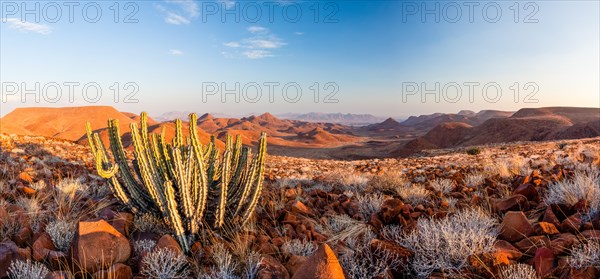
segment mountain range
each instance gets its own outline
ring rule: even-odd
[[[242,135],[244,144],[255,145],[262,131],[268,133],[269,154],[324,159],[352,159],[408,156],[425,149],[449,148],[494,143],[520,141],[535,141],[595,137],[600,136],[600,108],[558,107],[541,108],[524,108],[514,112],[491,110],[483,110],[478,112],[462,111],[454,114],[438,113],[411,117],[401,122],[393,118],[381,119],[376,123],[354,127],[358,123],[366,124],[374,120],[375,116],[352,114],[326,114],[310,113],[302,115],[286,114],[291,118],[299,118],[305,120],[287,119],[267,113],[238,118],[205,113],[198,118],[199,138],[206,144],[214,134],[217,138],[217,144],[222,146],[227,134]],[[85,133],[85,122],[89,122],[105,141],[108,137],[106,129],[108,119],[118,119],[125,146],[130,145],[129,124],[139,121],[139,116],[133,113],[121,112],[110,106],[90,106],[86,107],[46,108],[17,108],[0,119],[0,133],[52,137],[87,144]],[[181,113],[172,113],[148,120],[149,131],[159,133],[164,129],[167,139],[173,138],[175,127],[174,120],[163,120],[168,116],[177,116],[185,122],[188,116]]]

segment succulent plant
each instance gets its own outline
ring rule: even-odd
[[[197,134],[197,114],[189,114],[189,135],[184,139],[181,120],[176,120],[176,133],[171,143],[166,142],[164,128],[161,134],[148,134],[147,113],[141,113],[140,128],[134,122],[130,125],[134,159],[129,160],[121,139],[118,119],[108,120],[108,132],[110,141],[111,159],[105,146],[97,133],[93,133],[89,122],[86,126],[89,143],[94,156],[98,174],[109,181],[114,196],[123,204],[137,214],[149,213],[164,219],[185,251],[190,250],[190,240],[202,229],[218,229],[239,224],[244,225],[250,218],[257,204],[262,188],[266,150],[266,134],[262,133],[259,142],[258,153],[253,156],[250,148],[242,146],[241,136],[237,136],[235,143],[230,135],[227,136],[225,150],[221,153],[215,144],[215,137],[206,145],[201,144]]]

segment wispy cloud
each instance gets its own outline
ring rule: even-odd
[[[171,55],[176,56],[180,56],[184,54],[183,51],[176,49],[170,49],[168,53]]]
[[[155,5],[157,10],[164,14],[164,19],[166,23],[177,25],[187,24],[191,23],[191,20],[198,17],[199,13],[199,7],[196,1],[192,0],[165,0],[165,3],[168,4],[168,8],[162,5]]]
[[[273,50],[278,49],[286,45],[286,42],[274,34],[267,28],[259,26],[252,26],[246,29],[250,33],[254,35],[250,37],[242,39],[238,41],[232,41],[223,43],[223,45],[231,49],[234,49],[233,54],[230,52],[224,52],[224,55],[228,58],[234,57],[237,54],[250,59],[258,59],[275,56],[272,52]]]
[[[242,53],[243,55],[250,59],[259,59],[268,57],[272,57],[274,56],[270,51],[260,50],[251,50],[243,52]]]
[[[248,27],[248,29],[247,29],[250,33],[257,34],[264,34],[269,32],[269,30],[267,28],[259,26],[250,26],[252,27]]]
[[[304,32],[294,32],[295,35],[300,35],[298,36],[304,35]]]
[[[9,28],[22,31],[25,32],[33,32],[41,34],[46,35],[50,34],[52,32],[52,28],[49,26],[44,24],[40,24],[24,21],[19,20],[21,19],[13,18],[4,18],[3,17],[2,22],[7,23],[9,24]]]

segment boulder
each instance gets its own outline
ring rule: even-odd
[[[527,209],[527,203],[528,201],[526,197],[522,195],[518,194],[516,194],[495,203],[495,208],[500,212],[512,211],[519,210],[523,210]]]
[[[560,233],[556,227],[556,226],[551,223],[545,222],[540,222],[535,224],[534,224],[533,228],[536,235],[553,235],[558,234]]]
[[[106,270],[102,270],[95,272],[92,276],[92,278],[97,279],[110,279],[114,278],[125,279],[129,279],[133,278],[133,275],[131,267],[121,263],[116,263]]]
[[[388,199],[383,202],[379,215],[384,224],[388,224],[391,223],[402,210],[404,205],[402,201],[398,199],[394,198],[392,199]]]
[[[504,217],[500,234],[501,238],[513,243],[518,241],[528,236],[533,232],[533,228],[522,211],[508,211]]]
[[[154,250],[160,250],[158,249],[166,248],[176,253],[183,253],[183,251],[179,244],[171,235],[167,234],[160,238],[154,248]]]
[[[328,244],[322,244],[317,250],[297,271],[291,279],[344,279],[345,277],[343,270],[335,254]]]
[[[41,261],[45,260],[49,253],[50,252],[56,249],[50,236],[45,232],[44,232],[36,239],[32,246],[33,254],[33,259],[36,261]]]
[[[290,274],[295,274],[300,267],[308,260],[308,257],[295,255],[292,255],[289,259],[285,266],[289,273]]]
[[[533,260],[537,275],[541,277],[544,277],[549,274],[554,268],[554,262],[555,258],[554,254],[550,248],[544,247],[539,247],[536,252]]]
[[[79,267],[84,270],[91,273],[99,270],[108,268],[116,263],[124,263],[131,256],[131,248],[128,239],[124,237],[121,233],[104,220],[86,221],[79,222],[75,236],[69,252],[73,260],[77,262]]]
[[[289,279],[290,277],[288,272],[286,268],[276,259],[269,255],[263,255],[260,262],[258,271],[257,276],[258,279]]]

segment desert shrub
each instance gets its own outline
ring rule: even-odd
[[[236,269],[238,265],[238,261],[234,260],[233,256],[227,249],[224,244],[220,243],[214,245],[212,258],[214,265],[209,273],[200,275],[200,278],[209,279],[217,278],[228,279],[237,279],[236,273]]]
[[[472,173],[465,176],[465,185],[470,188],[475,188],[483,183],[485,179],[484,175],[480,173]]]
[[[139,214],[134,216],[133,225],[133,230],[140,232],[152,232],[162,234],[166,233],[167,230],[163,221],[157,218],[151,214],[146,213],[144,214]]]
[[[393,242],[400,243],[402,235],[402,227],[399,225],[385,225],[381,230],[381,234],[384,239],[388,240]]]
[[[571,254],[567,259],[568,264],[573,267],[579,269],[590,267],[600,268],[600,241],[596,240],[591,240],[586,243],[572,249]]]
[[[531,266],[526,264],[520,263],[512,264],[507,266],[500,269],[500,273],[499,275],[500,279],[535,279],[539,278],[536,274],[535,269]]]
[[[399,243],[415,252],[411,265],[412,270],[420,277],[426,277],[436,270],[451,274],[460,271],[467,263],[467,257],[493,251],[496,238],[498,232],[496,228],[497,221],[479,209],[467,209],[441,219],[419,219],[415,229],[411,232],[403,235]]]
[[[361,214],[365,220],[369,220],[371,215],[374,213],[378,213],[381,209],[381,207],[385,199],[384,195],[377,193],[358,195],[356,197],[359,207]]]
[[[563,204],[572,206],[584,199],[589,206],[588,212],[584,212],[585,216],[585,219],[591,219],[600,213],[600,171],[590,168],[586,171],[576,171],[573,178],[555,182],[549,185],[545,200],[546,204]]]
[[[404,186],[407,182],[405,176],[401,172],[395,171],[389,171],[379,175],[375,175],[371,178],[369,182],[370,188],[374,190],[395,192],[397,187]]]
[[[250,279],[254,279],[257,277],[258,271],[262,257],[258,252],[253,251],[246,255],[244,263],[245,265],[244,271],[243,278]]]
[[[344,185],[360,188],[365,188],[368,183],[370,179],[367,175],[360,173],[350,172],[348,173],[344,173],[341,177],[340,183]]]
[[[406,184],[401,187],[397,187],[397,194],[406,202],[414,206],[428,202],[431,192],[421,186],[417,185]]]
[[[88,185],[82,183],[78,180],[69,178],[68,179],[64,179],[59,181],[55,186],[58,191],[62,194],[66,196],[71,196],[71,197],[76,195],[81,196],[87,196],[89,188]]]
[[[143,253],[150,252],[155,247],[156,243],[156,241],[148,239],[144,239],[140,240],[134,241],[133,245],[134,251],[136,255],[140,255]]]
[[[378,276],[383,276],[388,268],[397,268],[402,263],[395,256],[378,248],[374,252],[371,248],[371,243],[375,238],[376,236],[369,227],[360,234],[345,239],[344,242],[349,249],[347,253],[340,255],[339,260],[343,270],[347,273],[349,278],[353,279],[374,278]]]
[[[312,255],[317,249],[316,245],[311,242],[298,239],[293,239],[284,242],[281,248],[284,253],[289,255],[308,256]]]
[[[474,148],[470,148],[466,150],[466,153],[469,155],[477,155],[481,153],[481,150],[479,148],[473,147]]]
[[[23,225],[17,220],[16,216],[9,214],[8,218],[6,218],[2,220],[0,220],[0,241],[13,239],[12,238],[22,229]]]
[[[10,279],[42,279],[46,278],[47,274],[49,273],[49,269],[42,263],[38,262],[33,262],[30,260],[25,261],[17,260],[16,261],[12,261],[8,270],[8,275]]]
[[[28,217],[28,221],[30,225],[33,232],[39,232],[41,226],[49,217],[42,205],[45,202],[41,195],[38,195],[30,198],[20,197],[16,200],[16,204],[22,207],[25,211]]]
[[[75,232],[75,223],[71,221],[62,219],[58,219],[48,223],[46,226],[46,231],[50,236],[56,248],[62,251],[66,251],[70,246],[72,242]]]
[[[435,179],[431,184],[432,187],[437,191],[442,193],[443,194],[447,194],[451,192],[454,188],[454,181],[453,181],[449,179]]]
[[[333,215],[328,217],[324,225],[319,224],[315,225],[315,229],[319,232],[328,235],[336,234],[341,232],[351,227],[356,225],[361,222],[354,219],[347,215],[343,214],[344,215]]]
[[[141,265],[141,272],[142,274],[151,278],[161,279],[180,278],[187,278],[189,274],[189,268],[187,258],[183,254],[167,248],[161,248],[147,254],[143,259]]]

